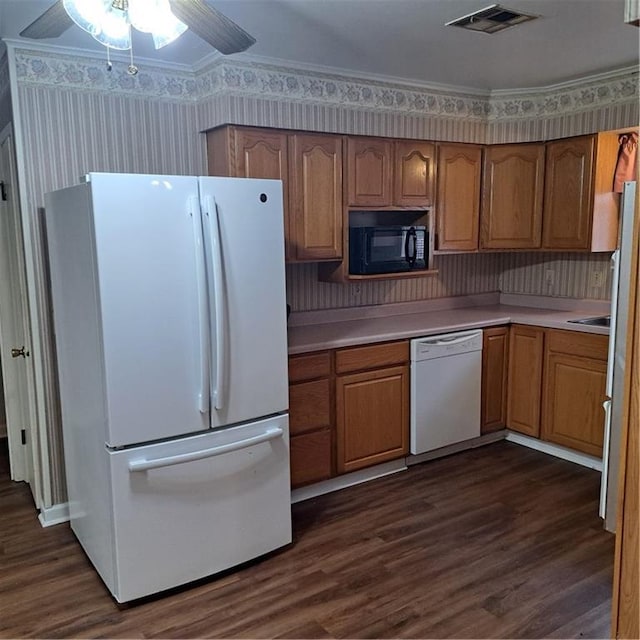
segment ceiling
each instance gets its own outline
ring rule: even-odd
[[[503,7],[538,15],[539,19],[490,35],[444,26],[445,22],[490,5],[492,0],[206,0],[209,4],[224,13],[256,38],[257,42],[248,52],[230,57],[238,59],[259,57],[297,64],[318,65],[361,75],[372,74],[420,82],[488,90],[526,88],[544,86],[628,66],[638,66],[640,29],[623,23],[624,0],[502,0]],[[174,43],[156,53],[149,36],[139,33],[134,39],[134,54],[139,67],[145,58],[194,66],[212,55],[213,50],[193,33],[186,33]],[[20,31],[53,4],[53,0],[0,0],[0,37],[17,39]],[[103,52],[104,48],[75,25],[57,39],[37,41],[46,44]]]

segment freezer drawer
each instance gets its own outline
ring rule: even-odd
[[[288,439],[288,417],[284,415],[193,437],[116,452],[108,452],[113,491],[114,563],[114,582],[108,585],[117,600],[123,602],[161,591],[227,569],[291,542],[291,526]]]

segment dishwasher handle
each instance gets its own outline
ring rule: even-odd
[[[466,335],[461,337],[453,338],[449,338],[439,339],[431,341],[426,340],[420,342],[420,344],[429,345],[441,346],[445,346],[459,344],[463,343],[474,338],[475,336],[466,334]]]

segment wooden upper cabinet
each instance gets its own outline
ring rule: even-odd
[[[507,384],[508,362],[509,328],[504,326],[485,329],[483,333],[482,368],[481,422],[481,430],[482,434],[506,428],[507,414]]]
[[[439,144],[438,149],[437,174],[436,223],[437,229],[435,250],[442,251],[476,251],[478,247],[482,159],[482,147],[475,145],[453,144]]]
[[[314,134],[292,134],[289,139],[290,177],[291,181],[290,204],[290,257],[297,260],[335,260],[342,258],[342,218],[343,214],[342,185],[342,149],[343,139],[337,136]]]
[[[287,192],[288,174],[287,137],[285,133],[260,130],[240,129],[234,129],[234,153],[235,175],[239,177],[277,179],[283,180],[285,194]]]
[[[253,178],[278,179],[283,181],[283,196],[285,249],[287,260],[292,257],[289,203],[289,168],[287,134],[281,131],[246,127],[226,126],[207,132],[208,175]]]
[[[486,249],[537,249],[541,246],[545,144],[507,144],[486,147],[484,163],[480,247]]]
[[[347,141],[347,159],[348,205],[357,206],[385,207],[392,205],[392,157],[393,141],[376,138],[349,137]]]
[[[547,144],[546,182],[544,208],[544,230],[543,247],[551,249],[588,249],[590,245],[590,209],[593,197],[593,187],[591,178],[594,155],[594,136],[584,136],[577,138],[557,141]]]
[[[394,165],[394,191],[393,204],[402,207],[409,207],[414,206],[425,207],[433,205],[433,189],[435,153],[435,145],[427,142],[411,141],[403,141],[397,140],[395,144]]]
[[[599,134],[570,138],[547,143],[543,227],[543,249],[561,250],[614,251],[617,243],[619,196],[613,193],[613,180],[618,152],[618,134],[613,131]]]
[[[597,457],[602,457],[605,415],[604,410],[608,341],[608,336],[567,331],[549,330],[546,335],[545,352],[543,409],[541,438]]]
[[[539,328],[512,324],[510,328],[509,343],[508,389],[507,425],[511,429],[536,438],[540,433],[540,415],[544,337],[544,330]]]

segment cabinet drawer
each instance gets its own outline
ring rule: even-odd
[[[295,487],[327,479],[332,476],[331,452],[332,448],[331,441],[331,432],[329,428],[305,434],[290,437],[290,452],[291,486]]]
[[[583,333],[574,331],[552,330],[547,330],[547,349],[551,352],[557,352],[606,361],[608,356],[608,349],[609,337],[605,335]]]
[[[329,376],[331,369],[331,353],[328,351],[289,357],[288,365],[289,369],[289,382],[295,382]]]
[[[290,434],[296,434],[331,425],[331,395],[329,378],[314,381],[289,385],[289,406]]]
[[[408,362],[409,358],[409,345],[408,341],[395,342],[361,347],[343,349],[336,351],[336,373],[340,374],[357,371],[381,367]]]

